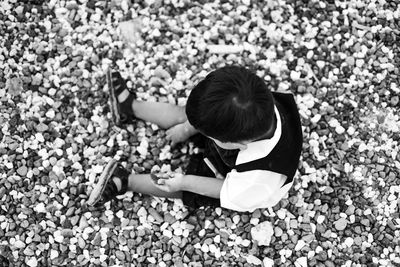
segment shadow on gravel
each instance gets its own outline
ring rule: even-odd
[[[10,265],[9,260],[5,257],[1,255],[0,256],[0,267],[9,267]]]

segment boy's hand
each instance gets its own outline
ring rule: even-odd
[[[183,123],[179,124],[178,124],[170,128],[166,131],[166,139],[171,141],[171,146],[173,146],[178,143],[185,141],[190,137],[190,134],[186,128],[185,124]]]
[[[170,174],[163,174],[165,175],[159,174],[157,175],[151,174],[152,180],[157,187],[161,190],[167,192],[175,192],[180,191],[182,190],[182,186],[183,180],[184,175],[180,173],[172,173]]]

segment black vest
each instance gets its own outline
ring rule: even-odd
[[[281,118],[282,133],[278,142],[271,152],[265,157],[237,165],[235,165],[239,150],[226,150],[219,147],[210,139],[208,139],[205,148],[205,155],[212,163],[220,173],[224,176],[234,168],[238,172],[244,172],[254,170],[266,170],[282,174],[287,176],[284,186],[292,181],[298,167],[303,141],[301,124],[298,109],[292,94],[288,94],[273,92],[276,107],[279,111]]]

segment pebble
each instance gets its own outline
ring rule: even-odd
[[[367,219],[363,219],[360,221],[362,225],[363,224],[365,226],[369,227],[370,225],[370,221]]]
[[[20,176],[25,177],[28,171],[28,168],[24,165],[20,167],[17,169],[17,172]]]
[[[50,253],[50,259],[52,260],[58,257],[59,256],[59,252],[56,250],[51,250]]]
[[[318,224],[322,224],[324,222],[325,218],[325,216],[321,215],[319,215],[316,220]]]
[[[298,241],[295,247],[295,251],[298,251],[302,249],[306,244],[307,243],[303,240],[298,240]]]
[[[281,209],[277,211],[277,214],[278,218],[282,220],[285,219],[286,215],[286,212],[283,210]]]
[[[46,209],[44,203],[38,203],[35,208],[35,211],[39,213],[46,213]]]
[[[274,265],[274,260],[270,258],[266,257],[263,259],[263,263],[264,267],[273,267]]]
[[[209,252],[209,248],[207,244],[204,243],[201,247],[202,252],[207,253]]]
[[[301,258],[297,258],[295,262],[295,266],[298,267],[306,267],[308,266],[307,261],[307,257],[299,257]]]
[[[116,256],[119,260],[124,261],[125,259],[125,253],[119,250],[118,249],[115,253]]]
[[[354,243],[354,239],[350,237],[347,237],[344,242],[344,243],[347,247],[351,247]]]
[[[346,63],[350,66],[354,66],[355,65],[355,61],[354,57],[351,56],[346,58]]]
[[[247,263],[255,265],[262,265],[262,261],[258,258],[253,255],[248,255],[246,258]]]
[[[261,223],[256,226],[251,228],[251,235],[253,240],[256,241],[259,246],[267,246],[270,244],[271,238],[274,233],[274,229],[270,221],[266,221]]]
[[[163,232],[163,235],[169,238],[172,238],[173,237],[173,233],[169,230],[165,229]]]
[[[340,219],[334,222],[335,229],[339,231],[340,231],[344,230],[347,226],[347,220],[343,218],[340,218]]]
[[[172,8],[160,6],[159,1],[148,1],[144,10],[134,1],[114,1],[109,5],[103,1],[51,1],[34,6],[35,1],[11,1],[0,2],[3,27],[0,84],[9,90],[0,90],[0,162],[5,167],[0,188],[0,201],[7,214],[0,215],[0,243],[9,244],[16,266],[62,265],[97,266],[109,261],[111,265],[125,264],[118,258],[140,265],[152,264],[184,266],[217,265],[257,265],[274,266],[274,258],[277,265],[344,266],[368,264],[362,260],[386,266],[399,263],[395,247],[399,232],[396,208],[398,193],[389,190],[395,179],[386,179],[386,170],[398,166],[398,119],[382,113],[396,111],[399,101],[397,51],[393,45],[397,42],[394,22],[399,16],[395,6],[379,1],[370,5],[359,1],[329,5],[322,2],[315,5],[297,5],[293,14],[294,1],[286,1],[285,6],[270,0],[259,15],[251,1],[231,2],[221,5],[210,3],[199,8],[188,6],[188,17],[175,16],[180,4],[170,0]],[[135,195],[108,203],[105,211],[85,206],[88,190],[79,190],[93,185],[95,174],[103,172],[100,167],[88,172],[92,166],[104,166],[104,155],[114,156],[141,174],[143,165],[150,168],[172,158],[161,153],[163,144],[158,144],[158,128],[139,121],[126,129],[114,129],[107,104],[107,88],[103,89],[104,70],[113,65],[129,78],[140,100],[159,100],[186,105],[186,97],[196,81],[218,65],[221,56],[236,64],[251,65],[255,55],[266,53],[268,59],[262,61],[258,73],[274,87],[273,80],[278,77],[278,87],[298,92],[297,100],[303,122],[304,142],[311,145],[312,155],[304,148],[299,175],[302,186],[291,191],[289,201],[284,199],[275,207],[242,214],[219,208],[204,211],[206,215],[186,227],[179,224],[188,212],[182,205],[158,199],[149,207],[149,198]],[[139,27],[135,23],[135,39],[148,45],[141,45],[139,54],[122,49],[117,31],[107,26],[130,17],[136,17],[144,23]],[[271,240],[261,236],[251,244],[250,235],[256,226],[263,225],[265,220],[271,221]],[[325,180],[329,175],[329,165],[341,172],[343,162],[345,174],[343,184]],[[204,244],[215,257],[197,255],[187,247],[192,243]],[[325,253],[320,260],[313,259],[316,242]],[[261,36],[273,45],[267,48],[254,45]],[[185,165],[182,156],[177,155],[170,169]],[[152,76],[158,77],[153,82],[166,88],[147,88],[144,84],[151,84]],[[190,155],[194,147],[185,143],[183,155]],[[355,256],[346,262],[337,256],[344,253]],[[356,257],[370,250],[372,254],[357,261]],[[369,213],[361,214],[359,207],[370,206]],[[275,247],[260,248],[255,244],[270,243]],[[155,19],[158,12],[167,18],[161,22]],[[354,204],[341,205],[350,195]],[[247,41],[240,38],[240,31],[247,33]],[[116,131],[117,135],[113,143],[107,141]],[[312,218],[310,222],[300,221],[308,214]],[[340,201],[329,210],[327,203]],[[376,203],[369,205],[364,200],[376,199]],[[124,244],[140,253],[128,252]],[[323,192],[317,187],[329,184]],[[99,234],[104,226],[110,231]],[[353,174],[361,179],[351,180]],[[345,212],[346,219],[338,219]],[[208,60],[202,61],[205,52]],[[320,234],[325,241],[317,240]],[[301,21],[302,30],[296,22]],[[296,81],[292,87],[290,79]],[[346,189],[350,180],[350,191]],[[90,246],[98,247],[89,251]]]
[[[26,262],[27,266],[32,267],[36,267],[38,266],[38,262],[36,258],[34,257],[29,257],[27,261],[26,259]]]
[[[25,248],[25,246],[26,246],[24,242],[20,240],[17,240],[14,244],[15,247],[19,249]]]
[[[240,220],[240,216],[239,215],[235,215],[232,219],[233,223],[237,225],[239,224]]]
[[[282,236],[283,232],[283,230],[279,227],[275,227],[274,230],[275,236],[278,237]]]

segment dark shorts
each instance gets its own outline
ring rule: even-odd
[[[204,206],[219,207],[220,205],[220,199],[213,198],[187,191],[183,191],[182,198],[183,203],[188,207],[196,209]],[[188,174],[209,177],[215,177],[215,175],[206,164],[203,159],[203,154],[199,153],[191,156],[188,166],[186,170],[186,174]]]

